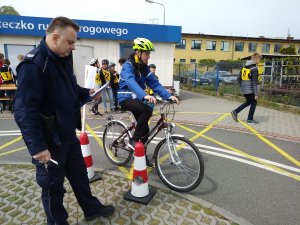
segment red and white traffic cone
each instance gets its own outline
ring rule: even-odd
[[[82,152],[87,169],[88,176],[90,183],[94,181],[98,180],[102,178],[100,174],[96,172],[94,172],[93,167],[93,162],[90,147],[88,136],[86,132],[82,132],[80,135],[80,143]]]
[[[156,191],[153,187],[149,189],[148,182],[148,177],[146,164],[145,151],[143,143],[139,141],[140,142],[136,142],[135,146],[134,157],[134,167],[132,183],[132,188],[126,194],[125,192],[124,198],[125,200],[132,201],[144,204],[148,204],[149,202],[153,197],[156,193]]]

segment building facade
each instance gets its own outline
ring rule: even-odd
[[[79,85],[83,85],[84,79],[84,67],[90,62],[91,58],[107,59],[116,63],[118,72],[120,69],[118,62],[119,58],[123,57],[127,58],[129,54],[133,52],[132,47],[133,40],[138,37],[142,37],[150,39],[154,43],[155,51],[151,53],[151,57],[148,63],[153,63],[157,65],[157,72],[161,83],[165,86],[173,86],[173,66],[174,44],[180,42],[181,38],[181,26],[175,26],[156,25],[142,24],[108,22],[100,21],[75,20],[80,27],[76,44],[73,52],[74,68]],[[4,54],[11,62],[11,66],[14,71],[18,63],[17,55],[22,54],[24,55],[37,46],[45,33],[49,23],[51,22],[51,18],[32,17],[18,16],[0,15],[0,52]]]
[[[279,52],[281,48],[285,48],[291,46],[289,45],[294,45],[296,49],[296,53],[300,55],[300,39],[295,40],[291,38],[283,39],[272,38],[258,37],[259,38],[251,37],[242,37],[230,36],[214,35],[200,34],[182,33],[181,42],[175,45],[174,58],[174,63],[186,63],[188,64],[197,62],[201,59],[213,59],[217,61],[224,60],[234,60],[243,58],[248,56],[256,52],[263,54],[280,54]]]

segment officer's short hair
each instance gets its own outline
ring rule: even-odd
[[[66,17],[57,17],[53,19],[46,30],[47,34],[53,33],[56,29],[64,29],[70,26],[77,32],[79,31],[79,26],[75,22],[70,19]]]

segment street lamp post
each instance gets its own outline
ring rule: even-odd
[[[157,4],[162,6],[164,10],[163,21],[163,25],[165,25],[165,6],[163,4],[150,0],[145,0],[146,2],[151,3]]]

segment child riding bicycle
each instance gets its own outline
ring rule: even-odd
[[[133,45],[134,52],[132,53],[124,64],[120,75],[118,97],[118,101],[122,109],[123,110],[132,112],[137,122],[134,134],[133,135],[129,142],[128,147],[134,150],[135,142],[141,140],[144,144],[147,140],[149,131],[148,121],[152,115],[152,108],[148,104],[144,104],[143,101],[147,100],[149,104],[157,102],[154,96],[148,95],[144,92],[146,85],[152,89],[156,93],[160,95],[164,99],[171,99],[178,103],[178,99],[170,94],[160,83],[153,73],[151,73],[148,64],[148,59],[149,61],[151,51],[155,51],[151,41],[145,38],[135,38]],[[150,162],[146,154],[146,162],[147,166],[154,166]]]

